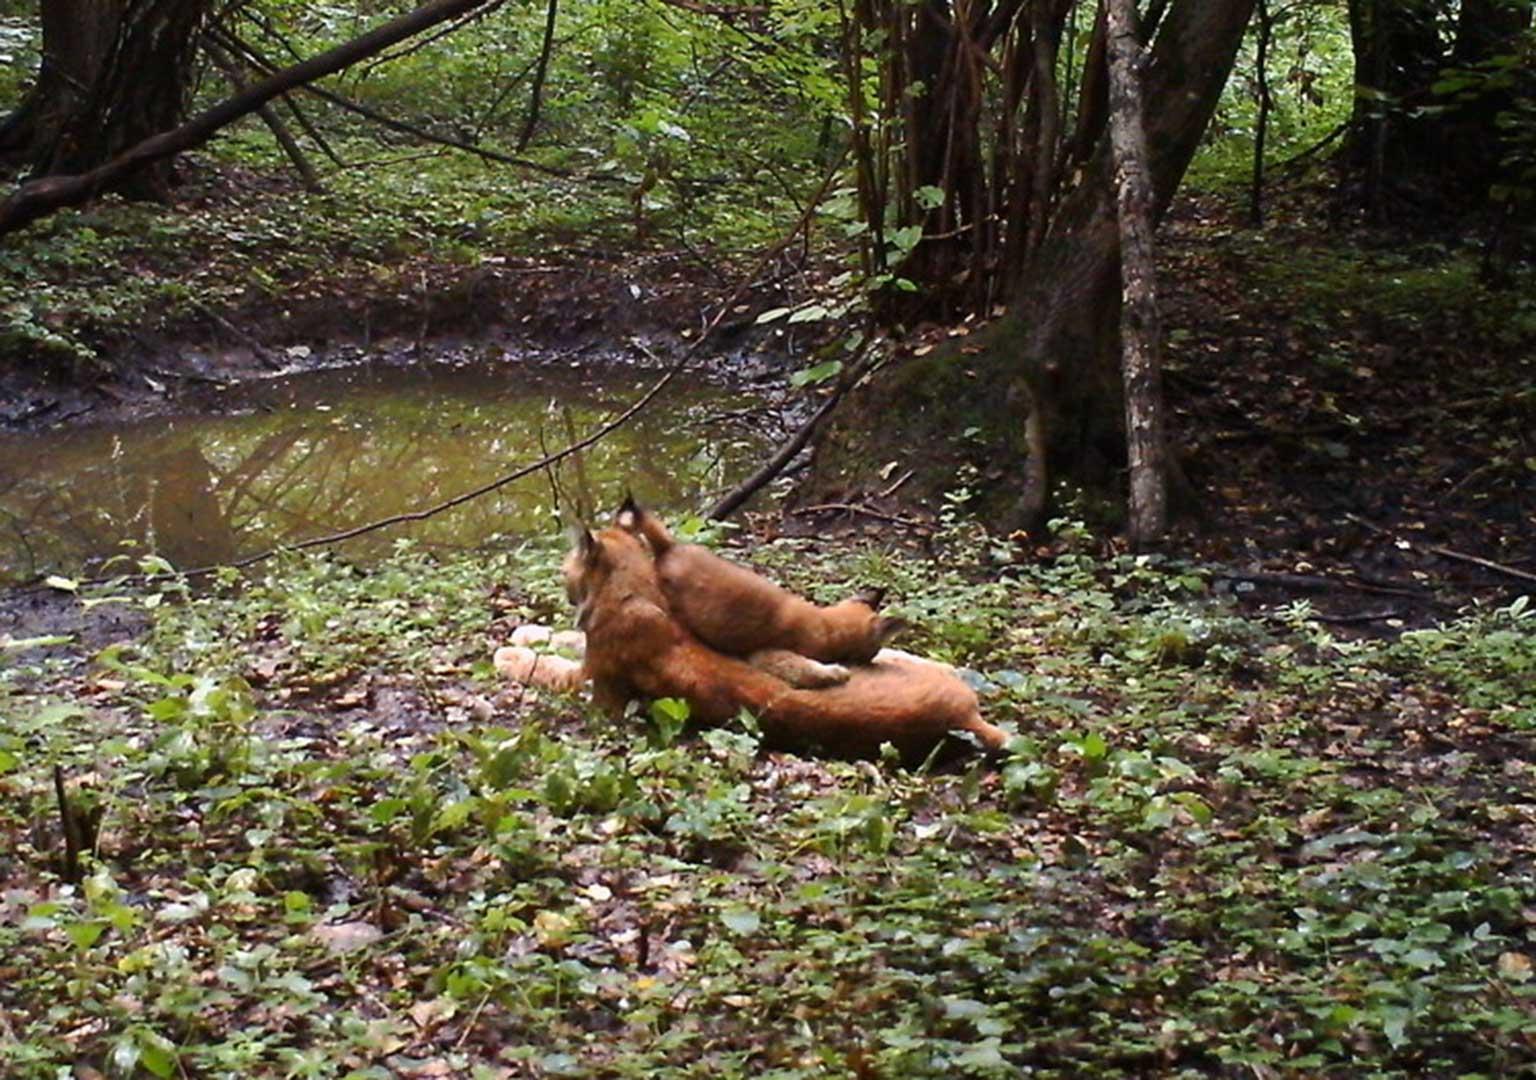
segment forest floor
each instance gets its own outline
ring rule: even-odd
[[[1019,734],[1005,762],[920,771],[761,752],[751,724],[679,734],[662,713],[615,727],[570,698],[531,695],[496,682],[488,655],[522,621],[566,622],[554,541],[463,558],[405,550],[367,571],[326,556],[289,557],[216,580],[11,594],[6,612],[29,621],[0,657],[0,1072],[21,1077],[75,1075],[768,1077],[1041,1076],[1505,1076],[1536,1068],[1536,623],[1525,600],[1532,563],[1532,311],[1519,296],[1493,297],[1442,246],[1373,248],[1316,218],[1316,199],[1298,196],[1263,233],[1241,230],[1219,200],[1188,199],[1165,233],[1171,394],[1209,510],[1173,555],[1132,556],[1079,522],[1028,548],[991,534],[957,508],[897,508],[921,528],[745,544],[736,551],[820,600],[857,582],[884,585],[915,630],[905,646],[964,666],[990,719]],[[62,791],[84,855],[63,842]]]

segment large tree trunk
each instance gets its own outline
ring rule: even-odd
[[[1122,384],[1119,368],[1120,246],[1112,156],[1106,131],[1104,45],[1098,40],[1089,54],[1096,65],[1081,76],[1075,123],[1055,105],[1054,65],[1048,63],[1061,8],[1048,0],[1027,10],[1031,22],[1018,26],[1015,40],[1031,45],[1032,61],[1011,69],[1028,83],[1010,86],[1028,113],[1011,135],[1008,153],[1033,156],[1009,176],[1008,198],[1028,207],[1027,215],[1012,215],[1008,227],[1029,234],[1003,246],[1010,260],[1000,273],[1010,292],[1007,314],[979,333],[892,369],[851,399],[844,416],[819,443],[816,467],[801,497],[822,502],[855,492],[871,469],[895,459],[918,470],[906,493],[935,493],[955,484],[950,470],[959,456],[979,468],[981,483],[966,484],[979,511],[1033,528],[1043,521],[1055,481],[1066,480],[1100,490],[1117,489],[1126,461]],[[1161,11],[1145,88],[1152,220],[1163,216],[1203,135],[1229,73],[1256,0],[1176,0],[1148,8]],[[1080,169],[1058,170],[1064,150],[1079,153]],[[1179,495],[1179,470],[1171,466],[1171,495]]]
[[[176,126],[185,115],[191,86],[196,34],[209,8],[209,0],[47,0],[42,4],[43,60],[34,89],[0,131],[0,166],[12,175],[22,171],[36,177],[87,172],[149,136]],[[125,178],[118,189],[131,197],[165,198],[173,180],[169,159]]]
[[[1012,304],[997,330],[1001,343],[1016,342],[1015,394],[1027,457],[1018,508],[1020,524],[1032,529],[1043,521],[1054,481],[1065,478],[1099,487],[1124,464],[1123,398],[1118,369],[1119,239],[1111,156],[1103,139],[1083,182],[1069,195],[1043,243],[1024,266]],[[1256,0],[1176,0],[1169,10],[1154,47],[1147,88],[1149,163],[1154,219],[1161,219],[1182,179],[1226,82]]]

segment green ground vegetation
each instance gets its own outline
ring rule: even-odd
[[[92,589],[76,602],[138,613],[148,629],[84,665],[68,644],[11,642],[0,667],[0,877],[1,1072],[39,1078],[81,1062],[122,1075],[369,1076],[1082,1076],[1086,1075],[1511,1076],[1536,1063],[1536,871],[1531,862],[1536,615],[1525,599],[1385,641],[1339,635],[1299,603],[1259,619],[1216,572],[1145,557],[1097,558],[1081,529],[1062,522],[1059,553],[1027,564],[950,514],[938,562],[886,549],[769,544],[753,556],[811,593],[831,597],[848,576],[889,585],[918,630],[909,646],[963,665],[981,689],[987,716],[1018,733],[1007,761],[926,771],[762,753],[750,719],[709,732],[685,728],[667,703],[615,726],[571,698],[541,698],[496,685],[489,651],[522,620],[565,621],[550,546],[446,562],[406,548],[367,573],[326,557],[290,558],[208,588]],[[78,886],[63,888],[54,767],[60,766],[79,816],[100,822]]]

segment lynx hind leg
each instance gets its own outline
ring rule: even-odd
[[[747,659],[748,663],[798,689],[821,689],[840,685],[848,680],[850,673],[844,665],[823,663],[788,650],[778,649],[764,649],[752,653]]]
[[[561,692],[569,692],[578,689],[585,680],[581,663],[556,655],[539,653],[526,646],[512,645],[497,649],[493,658],[494,668],[505,678],[524,686]]]

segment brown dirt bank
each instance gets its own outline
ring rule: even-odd
[[[508,258],[471,267],[419,259],[392,268],[387,279],[372,276],[328,282],[325,292],[297,288],[279,301],[253,295],[233,307],[172,320],[146,317],[142,326],[124,326],[100,346],[106,362],[91,370],[61,371],[0,364],[0,430],[16,431],[155,415],[170,409],[197,409],[204,390],[271,376],[366,362],[588,362],[642,367],[675,354],[701,327],[721,284],[695,261],[667,253],[613,257],[586,252],[577,263],[567,253],[549,258]],[[699,360],[700,368],[737,381],[750,381],[781,370],[787,352],[752,323],[752,313],[770,300],[747,296],[717,330]]]

